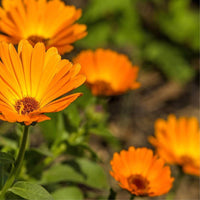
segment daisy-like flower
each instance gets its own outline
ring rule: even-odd
[[[182,117],[178,119],[173,115],[169,115],[168,120],[166,121],[162,119],[158,119],[155,123],[155,137],[151,136],[149,140],[156,148],[158,154],[167,162],[171,164],[176,164],[182,166],[183,172],[190,174],[200,176],[200,131],[197,119],[193,117],[189,118]]]
[[[0,86],[0,119],[9,122],[21,122],[26,125],[30,125],[34,122],[39,122],[50,119],[43,113],[56,112],[63,110],[81,94],[77,93],[64,96],[73,89],[83,84],[85,80],[85,76],[78,74],[81,68],[79,64],[74,65],[65,59],[61,60],[61,57],[58,53],[56,48],[52,47],[45,52],[45,47],[43,43],[37,43],[34,47],[26,40],[21,40],[18,46],[18,53],[12,44],[8,44],[5,42],[0,42]]]
[[[80,18],[81,14],[81,10],[77,9],[73,6],[67,6],[59,0],[49,0],[51,1],[43,0],[2,0],[2,8],[0,8],[0,30],[3,34],[0,34],[0,41],[5,41],[10,43],[17,44],[22,39],[26,39],[34,46],[38,42],[43,42],[47,49],[51,47],[56,47],[60,54],[71,51],[73,48],[72,43],[82,38],[86,35],[86,26],[81,24],[73,23]]]
[[[119,54],[111,50],[96,49],[98,50],[94,51],[89,50],[81,52],[73,61],[80,63],[82,67],[81,72],[86,76],[87,80],[87,84],[91,89],[92,93],[95,95],[106,95],[108,96],[121,94],[130,89],[134,89],[138,88],[140,84],[136,80],[138,72],[138,67],[132,65],[127,56],[123,55],[124,54]]]
[[[170,177],[171,172],[169,167],[164,165],[164,160],[153,155],[153,151],[149,149],[145,148],[139,148],[135,149],[134,147],[129,147],[128,151],[123,150],[119,153],[115,153],[111,161],[112,171],[109,173],[112,175],[122,188],[127,190],[133,194],[137,196],[158,196],[167,193],[171,189],[174,178]]]

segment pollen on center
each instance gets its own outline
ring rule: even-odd
[[[20,114],[25,115],[31,113],[29,112],[33,112],[33,111],[38,109],[39,108],[39,104],[34,98],[30,97],[26,97],[20,100],[16,101],[15,106],[16,111]]]

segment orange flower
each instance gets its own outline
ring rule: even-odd
[[[34,122],[39,122],[50,119],[43,113],[56,112],[64,109],[72,102],[82,94],[79,93],[72,94],[63,97],[66,93],[79,86],[85,81],[85,77],[82,75],[77,75],[81,69],[79,64],[74,65],[65,59],[61,60],[61,57],[58,53],[56,48],[52,47],[45,52],[45,47],[43,43],[38,43],[33,47],[25,40],[21,40],[18,46],[18,54],[13,45],[5,42],[0,43],[0,86],[1,84],[0,93],[0,119],[5,121],[14,122],[22,122],[28,126]]]
[[[110,173],[120,184],[121,187],[129,191],[133,194],[139,196],[158,196],[167,193],[171,189],[174,178],[170,177],[171,172],[169,167],[164,165],[164,161],[156,156],[153,155],[153,151],[149,149],[145,148],[139,148],[135,149],[134,147],[129,147],[128,151],[122,150],[119,154],[115,153],[111,162],[112,170]]]
[[[2,4],[3,8],[0,8],[0,29],[3,34],[0,34],[0,41],[6,41],[10,43],[16,44],[22,39],[26,39],[34,46],[38,42],[43,42],[48,50],[51,46],[56,47],[61,54],[71,51],[73,48],[72,43],[82,38],[87,34],[85,25],[77,24],[73,23],[80,18],[81,14],[81,10],[77,9],[73,6],[67,6],[59,0],[52,0],[47,2],[47,0],[3,0]]]
[[[188,118],[182,117],[178,119],[173,115],[169,115],[168,120],[166,121],[162,119],[158,119],[155,123],[155,137],[150,136],[149,140],[156,148],[159,155],[165,159],[167,163],[176,164],[182,166],[184,172],[190,174],[200,176],[200,132],[197,119],[193,117],[194,118]]]
[[[134,89],[139,87],[139,83],[136,82],[138,71],[138,67],[133,67],[127,56],[115,52],[110,50],[97,49],[94,53],[90,50],[81,52],[73,61],[80,63],[82,67],[81,72],[86,75],[87,81],[87,85],[91,88],[93,95],[117,95],[121,94],[130,89]]]

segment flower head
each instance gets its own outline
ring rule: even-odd
[[[26,40],[21,40],[18,46],[18,53],[12,44],[8,44],[5,42],[0,42],[0,86],[1,84],[0,93],[0,119],[9,122],[22,122],[27,125],[49,119],[44,113],[57,112],[62,110],[82,94],[78,93],[72,94],[65,96],[68,92],[84,83],[85,79],[83,75],[78,74],[80,70],[80,65],[76,64],[74,65],[65,59],[61,60],[61,56],[58,54],[57,49],[53,47],[45,51],[45,47],[43,43],[37,43],[34,47]]]
[[[139,83],[136,82],[138,71],[138,67],[132,65],[127,56],[115,52],[110,50],[96,49],[98,50],[94,51],[89,50],[81,52],[73,61],[80,63],[82,67],[81,72],[86,75],[87,81],[87,85],[91,88],[93,95],[117,95],[121,94],[130,89],[134,89],[139,87]]]
[[[77,9],[73,6],[67,6],[59,0],[49,0],[51,1],[43,0],[3,0],[2,4],[3,8],[0,8],[0,31],[4,34],[0,34],[0,40],[15,44],[19,43],[20,39],[26,39],[34,46],[38,42],[43,42],[47,49],[51,47],[56,47],[61,54],[67,52],[71,51],[73,48],[72,43],[82,38],[87,34],[85,25],[78,24],[74,22],[80,18],[81,14],[81,10]]]
[[[178,119],[173,115],[169,115],[168,120],[166,121],[162,119],[158,119],[155,123],[155,137],[151,136],[149,139],[151,143],[155,146],[159,155],[167,162],[171,164],[177,164],[182,166],[184,172],[190,174],[200,176],[200,132],[197,119],[193,117],[189,118],[182,117]]]
[[[158,196],[164,194],[168,192],[172,186],[172,183],[174,179],[170,177],[171,172],[169,166],[164,166],[164,162],[161,158],[157,158],[157,156],[154,156],[152,150],[145,148],[139,148],[135,149],[134,147],[129,147],[128,151],[122,150],[119,154],[115,153],[111,162],[112,170],[110,173],[120,184],[121,187],[129,191],[133,194],[139,196]]]

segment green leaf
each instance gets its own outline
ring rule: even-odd
[[[48,184],[61,182],[66,181],[74,182],[84,184],[91,187],[95,188],[104,189],[108,188],[107,178],[105,173],[101,167],[96,163],[82,158],[79,159],[73,160],[73,162],[70,162],[66,164],[57,164],[52,167],[44,172],[42,177],[41,184]]]
[[[0,190],[1,190],[7,179],[9,175],[7,171],[6,172],[5,167],[1,162],[0,167]]]
[[[89,186],[92,187],[100,189],[107,189],[108,187],[107,177],[104,171],[100,165],[94,162],[84,159],[77,159],[76,161],[80,167],[82,172],[86,175],[85,176],[84,183]]]
[[[87,9],[84,13],[82,21],[93,22],[100,19],[101,18],[105,17],[107,15],[121,11],[127,8],[130,4],[131,0],[123,0],[123,4],[121,0],[108,0],[104,1],[100,0],[91,0],[89,5]]]
[[[43,145],[37,148],[30,148],[29,150],[30,152],[33,151],[45,156],[52,157],[53,157],[53,155],[51,151],[49,150],[47,146]]]
[[[169,2],[168,9],[160,11],[156,17],[157,20],[162,31],[171,39],[182,44],[186,44],[191,48],[195,50],[198,50],[200,46],[199,39],[199,13],[197,8],[195,11],[195,9],[191,7],[191,0],[172,0],[170,1]]]
[[[13,187],[9,189],[9,191],[25,199],[30,200],[53,200],[52,196],[41,186],[36,184],[22,181],[18,181],[20,182],[15,183]]]
[[[39,123],[39,125],[41,129],[43,134],[44,134],[45,138],[51,141],[53,141],[58,137],[57,132],[57,113],[51,113],[47,115],[52,119],[50,121],[46,121]]]
[[[74,91],[76,92],[80,92],[84,94],[76,100],[75,103],[76,104],[82,108],[86,109],[85,108],[89,105],[92,104],[96,101],[96,97],[92,95],[91,91],[90,90],[86,85],[83,85],[81,86]]]
[[[17,142],[15,141],[2,136],[0,136],[0,145],[10,148],[15,149],[17,148]]]
[[[120,145],[119,140],[115,137],[114,137],[108,128],[102,125],[99,126],[94,128],[90,128],[89,131],[90,132],[93,134],[103,137],[108,143],[113,145],[113,147],[119,147]]]
[[[170,79],[181,83],[185,83],[191,80],[191,79],[194,75],[194,71],[187,61],[183,56],[180,51],[173,46],[163,42],[159,42],[155,41],[156,42],[149,43],[144,52],[146,59],[156,64],[157,68],[158,66],[162,72]]]
[[[40,128],[42,129],[42,133],[43,133],[46,139],[53,142],[62,140],[63,135],[66,135],[66,133],[64,125],[63,113],[61,112],[57,113],[52,113],[47,115],[51,117],[51,119],[50,121],[46,121],[39,124]]]
[[[79,147],[83,148],[83,149],[88,151],[88,153],[89,151],[91,155],[93,159],[93,160],[100,161],[100,159],[97,154],[88,144],[84,143],[80,144],[79,143]]]
[[[19,196],[14,194],[11,192],[7,192],[5,198],[5,200],[27,200]]]
[[[9,164],[15,163],[13,162],[15,161],[13,156],[10,154],[4,152],[0,152],[0,163]]]
[[[7,179],[9,174],[8,175],[7,169],[9,169],[9,166],[14,163],[15,160],[14,159],[12,155],[4,152],[0,152],[0,189],[2,188],[5,183]]]
[[[53,193],[52,195],[55,200],[80,200],[84,199],[84,198],[83,194],[79,188],[75,187],[65,187],[67,188],[62,188]]]
[[[82,182],[83,180],[83,175],[75,171],[76,170],[71,167],[72,166],[60,164],[56,164],[49,169],[44,172],[42,177],[41,184],[48,184],[60,182],[65,181]]]
[[[86,37],[81,40],[76,42],[77,45],[86,48],[94,49],[98,46],[105,47],[107,44],[110,36],[112,32],[112,29],[110,24],[105,22],[100,22],[94,25],[95,26],[88,27],[88,31],[89,33]]]
[[[75,128],[79,127],[81,121],[80,114],[78,109],[77,104],[73,103],[75,104],[72,104],[63,111],[65,114],[67,118],[67,122],[68,120],[70,124],[70,126],[77,127]]]

